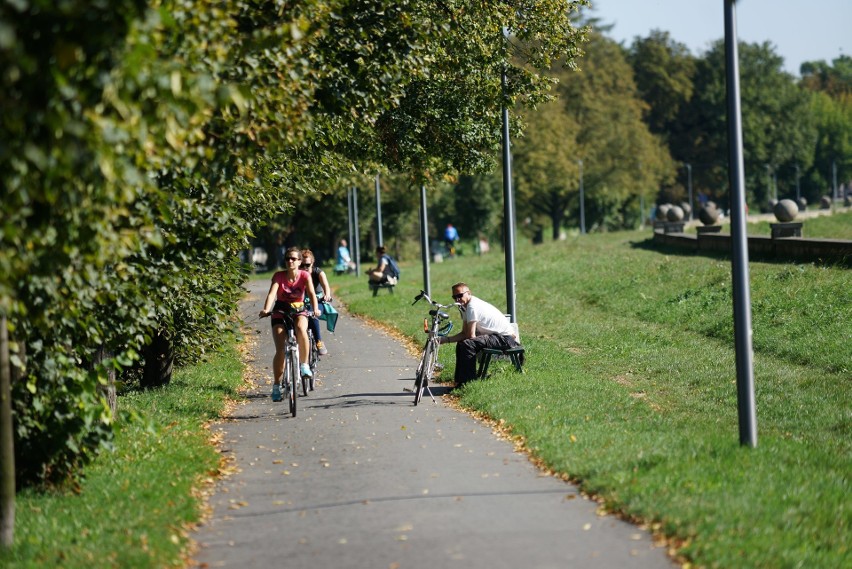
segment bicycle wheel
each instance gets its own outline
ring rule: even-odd
[[[432,341],[427,341],[416,375],[415,383],[414,406],[418,405],[427,386],[434,364],[435,349]]]
[[[309,344],[310,348],[309,355],[309,364],[312,374],[312,375],[309,379],[309,387],[310,391],[315,391],[315,377],[318,367],[319,355],[315,338],[312,331],[309,329]]]
[[[289,403],[291,415],[296,418],[297,410],[297,396],[296,391],[299,378],[298,350],[291,347],[288,351],[288,358],[287,365],[289,378]]]

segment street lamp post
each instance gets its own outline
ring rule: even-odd
[[[772,191],[771,174],[771,167],[769,164],[765,164],[766,174],[766,185],[767,183],[766,190],[767,188],[766,195],[767,201],[771,200],[773,195]]]
[[[693,187],[692,184],[691,163],[683,163],[687,170],[687,181],[689,201],[690,211],[690,220],[694,219]]]
[[[517,322],[515,276],[515,222],[514,201],[512,183],[511,150],[509,132],[509,117],[506,99],[508,92],[506,68],[504,63],[501,75],[501,85],[504,101],[502,109],[503,166],[504,206],[504,238],[506,273],[506,285],[507,311],[513,324]],[[503,27],[504,41],[508,44],[508,28]]]
[[[430,255],[428,235],[427,208],[426,189],[425,184],[421,184],[420,197],[420,222],[421,244],[421,254],[423,270],[423,275],[424,289],[429,296],[431,296],[430,261]]]
[[[731,190],[732,291],[734,314],[734,332],[740,445],[752,447],[757,447],[757,434],[754,387],[752,330],[745,206],[745,188],[740,85],[735,10],[735,0],[724,0],[727,113],[729,152],[729,182]]]
[[[800,168],[798,164],[795,165],[796,175],[796,198],[797,204],[798,204],[801,198],[800,185]]]
[[[579,171],[579,188],[580,210],[580,230],[582,235],[586,234],[585,218],[584,203],[584,193],[583,170],[583,161],[578,159]]]
[[[357,196],[357,187],[353,186],[352,189],[353,219],[354,241],[353,245],[354,249],[356,266],[356,277],[360,276],[361,262],[359,228],[359,220]]]
[[[379,174],[376,174],[375,179],[375,193],[376,207],[377,243],[380,245],[384,245],[382,230],[381,202],[380,189],[380,179]]]
[[[832,160],[832,201],[836,201],[838,198],[837,173],[836,160]]]

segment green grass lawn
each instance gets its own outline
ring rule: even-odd
[[[516,269],[518,322],[527,352],[526,374],[518,375],[506,364],[499,365],[489,380],[470,383],[460,394],[460,404],[504,423],[546,467],[574,480],[613,511],[641,520],[671,538],[683,558],[703,567],[840,567],[849,564],[852,514],[850,475],[852,471],[852,274],[848,269],[783,263],[752,263],[750,267],[758,438],[757,449],[739,446],[731,292],[730,261],[725,258],[661,253],[650,246],[650,231],[589,236],[536,246],[518,243]],[[389,323],[420,343],[426,305],[410,305],[423,283],[420,263],[403,263],[403,277],[395,293],[371,297],[364,277],[330,275],[332,285],[353,312]],[[448,304],[451,284],[466,281],[475,294],[505,308],[504,258],[499,249],[484,257],[464,257],[431,266],[433,296]],[[440,358],[452,378],[453,349],[443,349]]]
[[[222,415],[226,398],[236,398],[242,379],[242,366],[236,349],[232,348],[200,365],[178,371],[167,388],[123,395],[118,399],[122,414],[119,419],[114,451],[101,455],[85,469],[84,477],[78,487],[44,493],[31,490],[22,491],[17,498],[16,546],[0,555],[0,566],[7,568],[148,568],[183,567],[188,543],[186,528],[198,521],[202,513],[203,499],[199,490],[219,469],[219,453],[209,441],[210,434],[203,424]]]

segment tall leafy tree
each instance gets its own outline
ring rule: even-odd
[[[823,92],[835,98],[840,98],[844,96],[852,96],[852,56],[842,55],[827,64],[824,60],[803,62],[800,68],[802,85],[809,90]]]
[[[816,202],[822,196],[831,194],[835,168],[837,184],[852,184],[852,95],[841,95],[833,98],[824,92],[814,93],[810,108],[816,124],[817,136],[813,165],[807,171],[803,170],[804,179],[801,190],[810,202]]]
[[[829,64],[824,61],[806,62],[801,65],[802,78],[800,84],[805,88],[815,93],[810,107],[817,125],[817,140],[813,165],[804,176],[803,191],[810,201],[816,201],[821,195],[825,195],[833,182],[833,169],[836,168],[838,184],[847,183],[852,184],[852,119],[852,57],[844,55],[835,59]]]
[[[753,204],[764,204],[771,197],[766,173],[793,172],[797,163],[804,170],[811,165],[815,140],[815,129],[809,109],[809,94],[795,84],[793,77],[782,70],[783,60],[769,43],[751,44],[741,42],[739,47],[742,117],[747,201]],[[698,63],[693,98],[679,115],[676,131],[672,133],[672,148],[676,149],[675,159],[693,164],[693,179],[697,189],[722,201],[724,206],[727,195],[727,160],[728,152],[725,69],[725,44],[718,40]]]
[[[632,67],[639,95],[647,105],[646,120],[652,132],[667,138],[673,127],[681,108],[690,101],[693,91],[693,79],[696,67],[696,61],[686,45],[673,40],[667,31],[653,30],[646,38],[635,38],[628,52],[628,60]]]
[[[640,218],[640,195],[652,201],[660,186],[672,179],[674,168],[667,151],[659,138],[652,134],[642,119],[645,106],[639,97],[630,67],[621,48],[610,39],[594,33],[587,44],[581,70],[575,72],[565,65],[556,75],[560,81],[556,89],[559,104],[542,108],[529,115],[530,127],[516,146],[515,170],[518,177],[519,210],[523,215],[546,216],[550,223],[560,223],[570,208],[570,218],[576,219],[579,184],[579,160],[583,161],[586,216],[587,227],[605,230],[635,226]],[[559,235],[557,224],[553,229],[554,238]]]

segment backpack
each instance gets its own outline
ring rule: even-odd
[[[398,279],[401,273],[400,269],[396,261],[390,255],[386,255],[388,264],[390,268],[390,275]]]

